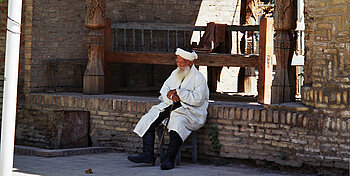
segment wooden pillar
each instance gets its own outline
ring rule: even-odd
[[[220,78],[222,67],[212,66],[208,66],[207,69],[208,80],[207,83],[208,81],[208,86],[209,90],[211,93],[215,93],[217,89],[217,85],[219,81],[220,83]]]
[[[257,81],[256,77],[255,68],[253,67],[242,67],[245,69],[244,76],[244,92],[250,94],[256,94],[257,92]]]
[[[89,59],[88,62],[87,67],[84,74],[83,93],[88,94],[102,94],[104,91],[104,73],[102,65],[101,58],[103,58],[102,54],[104,49],[103,46],[103,42],[102,30],[105,26],[105,0],[86,0],[85,28],[86,26],[89,30],[89,34],[87,43],[88,55]]]
[[[271,94],[272,76],[273,66],[272,62],[273,54],[273,19],[271,18],[261,18],[260,23],[259,36],[259,61],[258,59],[259,65],[259,71],[258,92],[258,102],[261,103],[266,104],[270,104],[271,102]]]
[[[255,68],[253,67],[241,67],[240,70],[238,80],[238,92],[252,93],[256,93],[257,91]],[[257,20],[257,7],[256,0],[242,0],[241,3],[240,24],[243,25],[255,25]],[[243,54],[254,54],[253,51],[255,49],[251,48],[249,49],[247,45],[251,42],[254,42],[253,37],[254,37],[253,33],[247,32],[245,32],[241,40],[241,46],[240,46],[242,55]],[[248,37],[250,37],[253,39],[250,41],[248,41]],[[254,46],[254,44],[250,44],[250,46]]]
[[[274,104],[295,101],[296,85],[295,67],[291,67],[291,63],[295,46],[295,40],[292,35],[292,30],[296,29],[296,14],[297,0],[276,0],[275,3],[274,26],[276,31],[276,35],[274,47],[274,50],[277,62],[275,76],[272,85],[272,96],[271,103]]]

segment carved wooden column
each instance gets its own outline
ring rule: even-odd
[[[84,76],[83,92],[86,94],[102,94],[104,91],[104,73],[103,68],[101,62],[101,56],[103,53],[103,44],[102,29],[105,28],[105,11],[106,7],[105,0],[86,0],[85,26],[89,29],[88,39],[87,43],[88,55],[89,60],[85,71]]]
[[[272,85],[272,90],[271,103],[274,104],[295,101],[296,83],[295,67],[291,67],[291,63],[295,46],[295,40],[293,37],[292,32],[296,27],[296,14],[297,0],[276,0],[275,2],[274,27],[276,31],[276,36],[274,46],[274,51],[276,58],[277,63],[276,68],[275,76]]]

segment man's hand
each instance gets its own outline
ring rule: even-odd
[[[176,93],[176,89],[172,89],[174,90],[170,90],[167,94],[167,98],[171,100],[172,100],[172,96]]]
[[[170,90],[167,94],[167,98],[175,102],[180,101],[180,99],[178,95],[177,94],[176,89],[172,89],[174,90]]]

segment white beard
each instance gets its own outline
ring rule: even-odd
[[[188,75],[190,71],[190,67],[189,66],[185,66],[185,68],[182,72],[179,68],[177,68],[176,77],[179,82],[182,82]]]

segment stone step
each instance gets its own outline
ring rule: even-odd
[[[31,155],[43,157],[60,157],[64,156],[81,155],[88,154],[103,153],[112,152],[112,148],[104,147],[88,147],[80,148],[60,149],[44,149],[40,148],[32,147],[25,146],[15,145],[15,154],[22,155]]]

